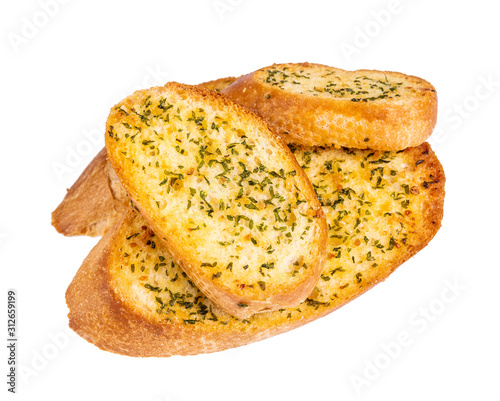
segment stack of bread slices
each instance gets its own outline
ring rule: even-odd
[[[136,92],[112,108],[106,125],[105,147],[89,165],[53,213],[51,222],[61,234],[103,236],[80,267],[66,294],[71,328],[86,340],[107,351],[139,357],[185,355],[213,352],[244,345],[296,328],[332,312],[388,277],[393,270],[428,244],[440,227],[443,211],[445,176],[441,165],[426,141],[436,124],[437,96],[434,87],[423,79],[398,73],[368,70],[346,71],[321,64],[276,64],[241,77],[220,79],[195,86],[173,83]]]

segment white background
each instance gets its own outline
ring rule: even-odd
[[[2,37],[0,43],[1,133],[0,152],[1,192],[0,240],[2,327],[6,327],[6,289],[17,289],[19,350],[18,394],[8,399],[99,400],[107,399],[153,401],[260,399],[377,400],[500,400],[499,379],[500,340],[499,183],[498,179],[500,91],[499,11],[495,1],[380,0],[372,1],[256,1],[247,0],[167,1],[60,1],[48,9],[42,5],[50,0],[1,1],[0,14]],[[439,120],[432,143],[447,175],[445,213],[442,229],[424,250],[402,266],[384,283],[333,314],[294,331],[255,344],[210,355],[156,359],[136,359],[104,352],[69,332],[64,293],[82,261],[98,239],[61,237],[50,225],[50,213],[103,144],[102,124],[111,106],[137,88],[158,85],[170,80],[193,84],[225,76],[237,76],[276,62],[302,62],[317,62],[347,69],[363,68],[398,71],[428,79],[437,89],[439,100]],[[2,329],[1,383],[6,383],[6,330]],[[457,285],[456,296],[445,304],[440,298],[449,283]],[[394,345],[403,331],[411,338],[398,352]],[[6,384],[2,384],[0,399],[6,399]],[[427,319],[420,314],[431,306]],[[384,350],[384,345],[393,343],[392,351]]]

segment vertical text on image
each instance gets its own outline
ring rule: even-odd
[[[7,390],[12,393],[16,393],[17,359],[17,310],[16,306],[17,298],[16,290],[10,288],[7,292],[7,346],[8,352],[7,365],[8,369],[7,376]]]

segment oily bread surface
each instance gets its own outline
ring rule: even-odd
[[[190,281],[161,244],[152,245],[157,238],[138,213],[131,211],[92,251],[76,275],[66,294],[71,328],[88,341],[107,351],[133,356],[157,356],[188,355],[218,351],[247,344],[290,330],[327,314],[350,301],[389,276],[393,270],[425,246],[439,229],[443,211],[445,177],[441,165],[427,143],[401,152],[377,152],[314,148],[298,148],[293,151],[308,173],[322,203],[329,223],[328,257],[317,286],[309,298],[298,307],[258,314],[246,319],[233,318],[209,301]]]
[[[221,94],[199,87],[170,83],[164,87],[138,91],[113,108],[107,122],[106,145],[110,162],[134,203],[189,276],[204,293],[223,309],[238,317],[247,317],[257,312],[295,306],[306,298],[317,282],[325,254],[326,226],[322,210],[309,181],[286,145],[272,132],[264,121]]]
[[[421,144],[430,136],[435,125],[437,116],[437,96],[434,87],[428,82],[420,78],[395,72],[370,70],[349,71],[318,64],[306,63],[271,65],[242,77],[221,92],[252,110],[266,120],[277,133],[288,143],[293,143],[309,146],[332,146],[364,149],[389,150],[400,150]]]

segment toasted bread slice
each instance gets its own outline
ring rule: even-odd
[[[113,226],[126,210],[129,199],[117,176],[107,160],[107,153],[104,147],[84,171],[79,178],[68,191],[64,199],[52,214],[52,224],[58,232],[66,236],[77,236],[81,235],[94,236],[102,236],[107,230]],[[219,91],[225,88],[238,78],[227,77],[199,84],[211,90]]]
[[[296,306],[308,296],[317,282],[325,256],[326,224],[320,204],[307,177],[286,145],[274,134],[263,120],[219,93],[199,87],[170,83],[165,86],[136,92],[113,108],[107,122],[106,146],[110,163],[136,206],[193,282],[215,303],[234,316],[244,318],[258,312]]]
[[[400,150],[423,143],[431,134],[436,122],[437,112],[437,96],[434,87],[425,80],[395,72],[368,70],[348,71],[317,64],[304,63],[302,64],[278,64],[266,67],[244,76],[222,91],[226,95],[246,106],[268,121],[272,127],[288,143],[296,143],[308,146],[343,146],[351,148],[386,150]]]
[[[214,352],[251,343],[296,328],[331,312],[352,300],[388,277],[395,268],[426,246],[439,229],[443,211],[445,177],[441,165],[427,143],[401,152],[380,152],[309,148],[297,148],[293,152],[309,174],[323,205],[329,225],[328,259],[324,265],[320,280],[310,297],[298,307],[257,314],[247,319],[238,319],[224,312],[203,295],[177,264],[138,213],[132,211],[102,238],[83,263],[66,293],[71,328],[86,340],[107,351],[136,357],[160,357]]]

